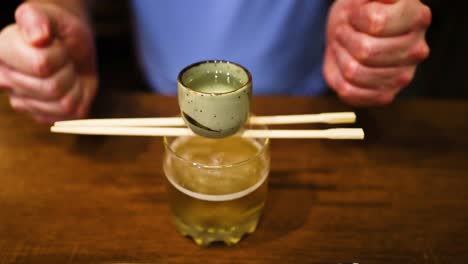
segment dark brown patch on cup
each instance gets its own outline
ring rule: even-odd
[[[184,112],[182,112],[183,115],[186,120],[191,124],[201,129],[206,130],[211,132],[215,132],[219,133],[223,131],[221,130],[215,130],[207,127],[201,124],[193,118]]]

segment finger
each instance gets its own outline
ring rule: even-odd
[[[342,101],[354,106],[365,106],[386,104],[390,103],[393,99],[397,91],[382,91],[359,87],[349,83],[343,77],[336,63],[336,59],[332,51],[328,49],[325,56],[324,74],[325,78],[332,88],[338,95]]]
[[[9,98],[11,107],[18,112],[26,113],[33,118],[36,122],[46,124],[51,124],[57,121],[69,119],[65,116],[57,116],[45,114],[37,111],[25,102],[25,98],[12,94],[11,94]]]
[[[343,47],[358,61],[362,64],[368,66],[382,67],[414,65],[427,57],[429,53],[429,47],[425,41],[423,32],[413,32],[400,36],[395,37],[379,38],[371,36],[355,30],[350,25],[343,25],[336,30],[336,38]]]
[[[66,51],[58,40],[52,42],[52,44],[46,47],[41,48],[33,47],[24,41],[16,25],[12,25],[4,29],[0,35],[0,61],[10,67],[16,70],[29,75],[44,77],[49,76],[55,72],[66,63],[67,59]]]
[[[40,121],[40,120],[34,117],[36,115],[33,109],[28,105],[26,103],[23,97],[15,95],[16,94],[12,93],[9,98],[10,104],[12,108],[16,111],[21,113],[25,113],[34,118],[37,122],[44,123],[44,121]]]
[[[386,91],[379,91],[366,88],[357,87],[343,80],[336,91],[341,100],[345,102],[350,105],[355,106],[361,107],[379,105],[386,105],[392,102],[395,96],[396,92]]]
[[[323,71],[323,75],[325,79],[329,86],[333,89],[338,86],[338,82],[339,80],[336,75],[337,73],[337,68],[336,70],[337,65],[335,56],[333,51],[331,47],[327,46],[325,51],[324,62]]]
[[[38,8],[33,5],[34,4],[24,3],[19,6],[16,10],[15,15],[16,22],[26,42],[34,46],[40,46],[47,45],[53,38],[51,26],[51,22],[45,13]]]
[[[414,70],[415,66],[387,67],[368,67],[361,64],[352,57],[339,43],[335,42],[333,46],[334,54],[336,58],[341,74],[346,81],[357,86],[383,90],[384,89],[390,89],[398,87],[403,87],[409,84],[414,75]]]
[[[28,107],[27,106],[22,98],[22,97],[14,95],[15,94],[10,94],[9,99],[10,106],[16,111],[20,112],[24,112],[28,111]]]
[[[65,45],[67,49],[73,51],[70,55],[73,60],[79,61],[83,58],[89,58],[94,51],[94,45],[92,36],[91,27],[85,19],[69,12],[55,5],[45,4],[40,5],[32,3],[27,3],[42,11],[48,18],[51,24],[54,36],[60,39]]]
[[[51,124],[57,121],[70,119],[64,116],[59,116],[49,115],[39,112],[38,112],[25,102],[23,97],[20,97],[15,95],[11,95],[10,98],[10,104],[15,111],[19,112],[26,113],[33,118],[36,122],[46,124]]]
[[[89,61],[83,62],[82,58],[92,58],[95,51],[92,34],[91,26],[84,16],[79,16],[53,4],[35,3],[24,3],[17,10],[18,15],[17,16],[18,24],[20,24],[24,27],[26,32],[30,25],[36,23],[42,24],[45,30],[46,26],[43,25],[48,25],[49,34],[49,38],[52,39],[58,38],[64,43],[66,48],[73,51],[69,56],[77,63],[79,68],[92,68],[88,70],[94,71],[95,65],[95,61]],[[38,43],[47,42],[45,41],[38,41]],[[33,18],[28,18],[32,14]],[[35,23],[30,23],[32,21]]]
[[[77,118],[85,118],[89,113],[91,106],[93,100],[96,94],[97,89],[98,81],[95,75],[91,74],[89,75],[82,75],[80,79],[80,84],[83,88],[82,93],[83,93],[81,103],[78,109],[77,116]]]
[[[33,113],[42,115],[46,116],[63,117],[63,118],[76,116],[77,110],[82,98],[81,88],[77,81],[73,88],[62,98],[58,100],[54,101],[43,101],[35,99],[29,98],[23,98],[23,102],[27,105],[28,109]]]
[[[426,29],[429,25],[431,20],[431,13],[430,9],[419,1],[399,1],[394,4],[383,3],[378,1],[371,1],[356,9],[350,14],[350,24],[358,31],[375,36],[383,37],[396,36],[404,34],[414,30]]]
[[[6,74],[11,86],[11,88],[17,95],[30,98],[32,99],[45,100],[49,101],[58,99],[64,96],[72,87],[76,79],[76,73],[72,64],[68,63],[55,74],[47,78],[38,78],[27,75],[11,70]]]

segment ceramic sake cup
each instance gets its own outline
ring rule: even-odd
[[[249,117],[252,91],[252,79],[251,75],[247,69],[240,65],[232,62],[219,60],[210,60],[196,63],[188,66],[181,71],[178,77],[178,101],[182,117],[187,125],[194,133],[204,137],[215,138],[223,138],[234,134],[242,127]]]

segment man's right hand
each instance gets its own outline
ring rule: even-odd
[[[37,121],[43,123],[51,123],[58,120],[82,118],[86,116],[97,89],[97,80],[94,43],[90,26],[85,19],[62,8],[52,4],[38,3],[24,3],[18,7],[15,13],[16,23],[5,27],[0,33],[0,90],[5,90],[9,95],[11,105],[15,110],[28,113]]]

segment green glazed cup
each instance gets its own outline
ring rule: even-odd
[[[242,127],[249,117],[252,88],[252,79],[251,75],[247,69],[240,65],[232,62],[219,60],[211,60],[196,63],[188,66],[181,71],[178,77],[178,101],[182,117],[187,125],[194,133],[204,137],[215,138],[223,138],[234,134]]]

